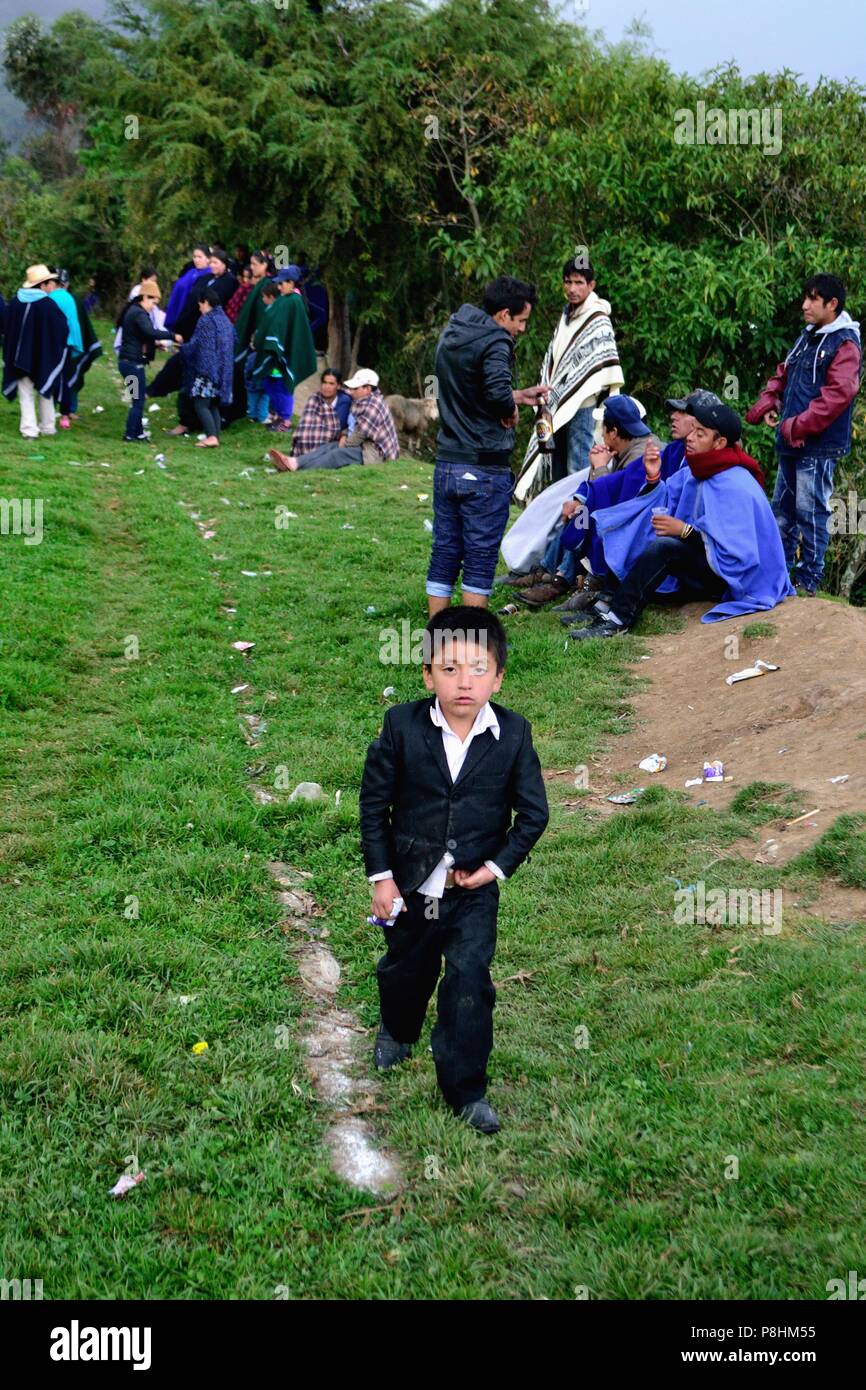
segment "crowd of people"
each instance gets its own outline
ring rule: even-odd
[[[449,605],[461,574],[464,605],[486,607],[497,583],[511,588],[515,601],[536,609],[557,601],[561,618],[576,641],[617,636],[629,630],[655,593],[714,600],[704,622],[772,608],[789,595],[814,596],[821,581],[829,535],[834,467],[850,447],[853,409],[861,377],[860,327],[845,308],[846,286],[834,274],[813,274],[803,288],[804,329],[745,418],[775,428],[778,469],[772,503],[767,497],[763,470],[741,445],[743,421],[733,407],[705,388],[667,399],[671,437],[664,447],[647,426],[642,402],[620,390],[624,383],[607,301],[597,296],[595,270],[585,261],[569,260],[562,273],[565,304],[542,363],[538,386],[513,390],[514,342],[525,330],[537,298],[534,285],[504,276],[488,284],[481,307],[466,304],[452,316],[439,341],[436,362],[441,424],[434,481],[434,533],[426,587],[430,615]],[[516,480],[510,464],[520,404],[537,409],[537,424]],[[506,535],[513,493],[529,504]],[[495,577],[500,548],[510,569]]]
[[[328,301],[318,276],[304,261],[278,266],[269,250],[236,247],[234,253],[200,242],[172,285],[165,308],[155,266],[145,266],[117,316],[114,346],[128,403],[123,442],[140,445],[150,440],[145,413],[147,400],[177,394],[177,421],[167,434],[195,437],[199,449],[219,447],[222,429],[242,417],[279,435],[291,435],[291,453],[274,448],[271,458],[279,471],[340,467],[399,457],[396,427],[374,370],[362,368],[344,383],[338,371],[326,368],[294,426],[296,388],[319,370],[315,341],[327,331]],[[66,272],[35,264],[27,270],[25,282],[8,307],[0,303],[0,334],[4,346],[4,394],[19,401],[21,434],[29,438],[56,433],[57,424],[66,429],[77,417],[77,396],[85,372],[101,349],[86,308],[94,300],[90,286],[86,299],[71,296]],[[171,353],[152,381],[147,381],[147,369],[161,349]]]

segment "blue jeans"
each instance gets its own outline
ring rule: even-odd
[[[434,476],[434,511],[433,544],[426,585],[427,595],[450,598],[462,566],[463,575],[462,592],[490,596],[501,542],[508,522],[511,497],[515,480],[510,468],[458,464],[437,459]]]
[[[268,397],[266,391],[257,387],[252,378],[252,373],[256,363],[255,353],[249,352],[244,360],[244,380],[247,396],[247,417],[258,423],[265,423],[268,417]]]
[[[772,507],[781,534],[786,562],[789,568],[794,564],[799,548],[799,560],[792,574],[793,581],[813,591],[819,587],[823,574],[825,556],[829,541],[830,500],[837,457],[808,456],[794,458],[780,455]]]
[[[119,372],[125,385],[131,377],[128,388],[131,396],[131,402],[126,421],[125,438],[139,438],[143,431],[143,412],[146,384],[145,366],[140,363],[135,363],[121,359],[118,363]]]
[[[574,551],[567,550],[562,544],[562,529],[560,529],[549,542],[542,561],[544,569],[552,574],[562,576],[568,583],[573,584],[578,570],[579,555]]]
[[[589,451],[594,441],[593,404],[578,409],[567,425],[567,473],[575,473],[589,465]]]

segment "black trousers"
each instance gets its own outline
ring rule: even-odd
[[[220,402],[218,397],[196,397],[191,398],[194,406],[198,421],[202,429],[208,436],[219,438],[221,425],[220,412]]]
[[[395,1040],[411,1044],[419,1039],[429,1001],[438,981],[443,955],[446,969],[438,990],[438,1015],[431,1039],[438,1083],[446,1100],[456,1111],[485,1095],[487,1083],[486,1067],[493,1041],[493,1011],[496,995],[489,969],[495,950],[499,891],[497,882],[472,890],[448,888],[441,899],[429,899],[416,892],[407,897],[407,911],[393,928],[384,929],[388,949],[378,962],[377,975],[383,1024]]]
[[[689,597],[720,597],[727,585],[709,566],[703,541],[698,532],[694,532],[684,541],[677,537],[658,537],[650,543],[629,571],[616,591],[610,608],[627,628],[633,625],[660,583],[668,576],[673,576],[684,582],[693,592]]]

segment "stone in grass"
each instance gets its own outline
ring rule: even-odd
[[[292,792],[288,801],[293,801],[302,799],[311,801],[316,800],[323,799],[325,794],[320,784],[306,781],[298,784]]]

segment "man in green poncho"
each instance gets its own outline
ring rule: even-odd
[[[262,321],[265,306],[262,300],[262,288],[267,278],[268,258],[263,251],[255,251],[250,258],[253,286],[240,311],[235,326],[237,340],[236,363],[242,363],[247,397],[246,415],[249,420],[262,425],[268,422],[268,398],[266,392],[253,382],[252,374],[255,366],[254,339]]]
[[[317,361],[308,315],[301,295],[294,292],[300,275],[297,267],[289,266],[263,285],[262,300],[266,307],[255,340],[255,364],[252,370],[253,386],[266,391],[276,420],[270,428],[276,432],[285,433],[290,430],[294,391],[298,384],[316,371]]]

